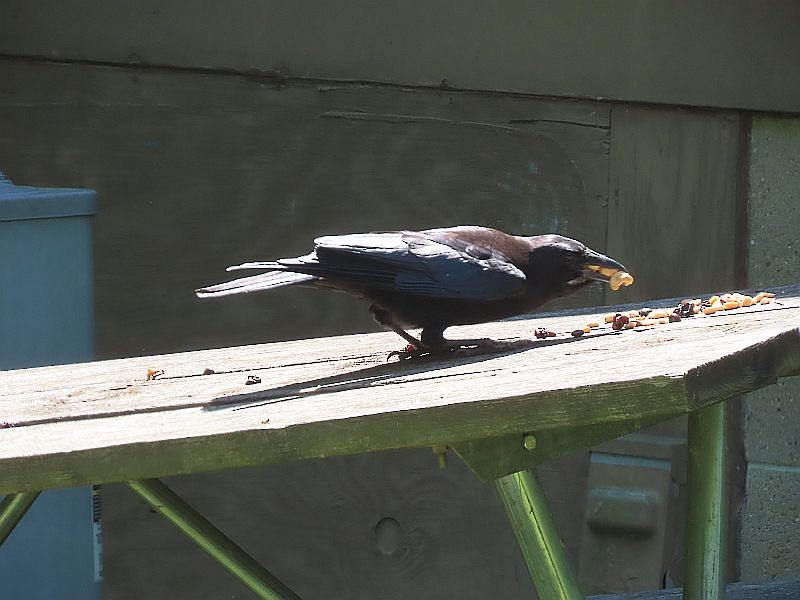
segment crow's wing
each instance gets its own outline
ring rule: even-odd
[[[314,252],[301,258],[279,260],[278,264],[290,271],[316,276],[357,288],[384,290],[430,297],[485,301],[497,300],[522,293],[526,286],[525,274],[502,256],[473,255],[454,246],[463,244],[451,243],[450,239],[432,239],[423,232],[392,232],[388,233],[357,234],[316,238]]]

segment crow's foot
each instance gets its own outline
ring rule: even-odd
[[[402,351],[391,351],[386,358],[387,362],[394,357],[397,357],[400,361],[415,358],[419,358],[430,353],[428,349],[420,348],[413,344],[409,343]]]

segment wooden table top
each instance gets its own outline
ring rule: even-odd
[[[554,432],[579,427],[595,428],[633,422],[645,424],[665,420],[772,383],[780,377],[800,374],[800,285],[770,289],[776,294],[775,303],[691,317],[678,322],[615,332],[606,324],[578,338],[568,333],[619,309],[611,307],[543,314],[523,319],[447,330],[451,337],[531,338],[537,326],[559,332],[557,337],[533,342],[528,349],[468,357],[385,362],[389,351],[403,347],[402,339],[390,332],[315,339],[0,372],[0,421],[12,426],[0,429],[0,494],[101,483],[405,447],[452,445],[528,432]],[[677,299],[646,302],[649,307],[675,306]],[[146,381],[148,368],[165,372],[154,380]],[[260,383],[246,384],[249,375],[259,377]]]

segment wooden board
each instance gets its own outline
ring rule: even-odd
[[[586,426],[605,427],[633,420],[667,419],[773,382],[779,377],[800,373],[800,330],[797,326],[800,286],[775,289],[782,303],[684,320],[680,323],[618,333],[606,329],[577,339],[566,334],[536,343],[528,350],[465,358],[385,364],[386,351],[399,344],[395,334],[380,333],[14,371],[0,373],[2,419],[17,426],[0,430],[0,493],[105,482],[397,448],[444,444],[536,430],[547,431]],[[545,325],[559,332],[569,332],[603,315],[582,311],[454,329],[453,334],[501,338],[528,337],[535,327]],[[165,370],[164,378],[144,382],[148,367]],[[250,374],[260,376],[259,384],[245,385]],[[675,304],[674,300],[648,303],[652,306]]]
[[[709,289],[731,289],[734,285],[736,246],[736,170],[738,146],[738,116],[733,113],[692,112],[683,110],[615,105],[612,112],[612,125],[607,250],[611,256],[623,255],[624,264],[637,276],[636,285],[621,291],[620,296],[624,301],[636,301],[673,294],[697,294]]]
[[[407,598],[533,598],[535,591],[494,486],[482,484],[452,453],[447,468],[440,469],[430,448],[391,451],[171,478],[166,483],[300,595],[307,599],[356,600]],[[143,598],[200,598],[204,600],[247,596],[240,583],[226,574],[212,560],[123,485],[103,485],[104,589],[114,600],[137,600]],[[578,503],[577,515],[583,507],[583,479],[575,475],[586,470],[582,455],[555,462],[537,471],[549,491],[563,487],[565,471],[571,474],[555,517],[569,554],[577,566],[582,520],[562,508],[566,498]]]
[[[795,29],[800,13],[794,0],[773,0],[768,10],[753,0],[706,3],[624,0],[602,7],[578,0],[494,4],[449,0],[434,4],[413,0],[398,7],[392,4],[368,6],[358,1],[293,3],[236,1],[199,7],[162,0],[148,0],[145,5],[112,6],[99,0],[82,0],[81,10],[52,0],[35,4],[21,0],[5,0],[0,27],[0,53],[64,59],[241,71],[255,76],[328,78],[353,81],[378,80],[404,85],[439,85],[445,79],[450,86],[552,95],[795,112],[800,111],[800,84],[793,68],[800,49]]]

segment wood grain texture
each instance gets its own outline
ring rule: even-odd
[[[148,0],[146,4],[114,7],[98,0],[83,0],[79,12],[54,0],[35,6],[23,0],[5,0],[5,15],[0,24],[0,53],[117,62],[124,64],[233,69],[269,77],[302,76],[437,85],[445,78],[451,86],[542,94],[795,112],[800,110],[800,88],[792,60],[800,50],[794,28],[800,16],[796,1],[774,0],[766,12],[755,0],[682,4],[659,0],[644,5],[636,0],[620,0],[598,10],[596,4],[572,0],[557,3],[537,2],[490,4],[478,1],[406,2],[401,8],[391,5],[371,6],[352,0],[332,4],[316,0],[302,3],[238,0],[197,10],[192,6],[160,0]]]
[[[636,277],[636,285],[622,290],[619,295],[625,302],[674,294],[695,294],[711,289],[729,289],[734,286],[736,166],[738,147],[738,118],[736,114],[649,108],[617,105],[613,107],[610,170],[610,200],[608,216],[608,251],[612,257],[626,251],[625,264]]]
[[[482,484],[454,456],[446,469],[440,469],[427,447],[239,470],[235,478],[223,472],[170,479],[168,484],[303,597],[337,600],[409,597],[428,598],[486,598],[497,592],[505,598],[528,598],[534,592],[512,534],[493,488]],[[107,505],[115,507],[116,516],[104,522],[107,582],[116,600],[171,597],[211,599],[247,596],[240,584],[217,569],[205,555],[125,489],[110,485],[102,489]],[[573,553],[577,548],[580,530],[567,538]]]
[[[16,492],[398,448],[443,444],[532,431],[551,431],[586,426],[612,426],[634,420],[666,419],[712,403],[783,376],[800,373],[800,336],[796,335],[800,286],[775,289],[781,303],[731,311],[652,328],[615,333],[607,329],[577,339],[567,335],[533,344],[529,350],[455,359],[384,364],[387,349],[396,345],[395,336],[383,333],[14,371],[0,373],[2,419],[16,426],[0,430],[0,492]],[[599,313],[584,310],[455,329],[466,336],[526,337],[541,324],[566,333],[592,320],[601,319],[607,308]],[[748,363],[762,372],[727,370],[727,384],[702,376],[750,354],[763,356]],[[149,367],[165,370],[164,378],[143,382]],[[245,385],[248,373],[262,377],[258,385]],[[676,304],[673,299],[649,303],[656,306]],[[342,356],[339,348],[358,348]],[[216,373],[202,376],[206,367]]]

